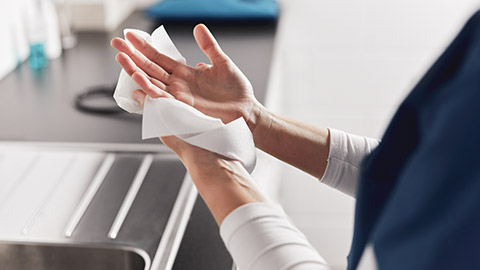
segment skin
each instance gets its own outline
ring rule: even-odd
[[[132,33],[128,33],[126,37],[133,47],[120,38],[113,38],[111,45],[119,51],[115,59],[141,88],[132,93],[132,97],[143,106],[146,95],[156,98],[174,98],[192,106],[208,115],[220,118],[225,124],[241,116],[245,119],[253,135],[256,147],[318,178],[322,177],[326,169],[329,150],[329,132],[327,128],[321,128],[298,122],[270,112],[256,100],[252,85],[241,71],[224,52],[205,25],[199,24],[194,29],[194,36],[199,47],[208,57],[212,64],[200,63],[195,67],[182,64],[158,52],[144,40]],[[189,144],[173,136],[161,138],[162,142],[174,151],[185,165],[202,196],[219,225],[227,215],[236,208],[246,203],[266,201],[267,199],[255,182],[239,162],[224,157]]]

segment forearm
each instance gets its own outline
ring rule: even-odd
[[[187,168],[200,194],[209,208],[218,224],[220,225],[225,217],[236,208],[247,203],[268,201],[256,183],[241,164],[239,161],[227,160],[215,154],[212,158],[202,159],[195,158],[193,159],[182,159]]]
[[[260,270],[281,269],[320,269],[325,270],[329,269],[324,260],[310,244],[305,237],[290,221],[279,205],[267,201],[253,179],[238,161],[227,160],[217,155],[191,146],[186,152],[176,150],[180,157],[186,166],[201,195],[221,228],[221,236],[232,257],[241,269],[256,269]],[[194,149],[193,155],[190,149]]]
[[[321,128],[298,122],[270,112],[264,108],[257,108],[255,128],[253,133],[256,146],[260,149],[289,164],[298,168],[318,178],[323,176],[327,165],[327,161],[329,153],[329,132],[327,128]]]
[[[299,270],[311,269],[320,270],[328,270],[330,269],[324,260],[308,241],[305,236],[290,220],[279,204],[262,202],[260,203],[253,203],[242,206],[236,209],[225,218],[220,228],[220,234],[226,246],[237,265],[240,269],[261,270],[276,270],[280,269]]]

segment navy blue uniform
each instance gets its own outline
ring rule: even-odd
[[[373,244],[379,269],[423,270],[428,269],[480,269],[480,12],[477,12],[467,23],[453,42],[426,74],[401,105],[388,128],[379,146],[364,162],[357,193],[357,200],[354,235],[348,269],[356,269],[366,243]]]

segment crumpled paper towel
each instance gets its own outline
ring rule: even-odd
[[[191,144],[233,159],[240,161],[250,174],[255,167],[256,161],[255,148],[252,135],[244,119],[239,118],[225,125],[219,118],[209,117],[191,106],[172,98],[152,98],[147,96],[143,108],[130,96],[135,89],[141,89],[139,85],[134,82],[124,70],[122,70],[115,90],[114,97],[119,107],[131,113],[143,114],[142,137],[144,139],[174,135]],[[162,25],[150,35],[143,31],[132,29],[125,29],[123,33],[133,32],[143,38],[160,52],[181,63],[186,63],[185,59],[176,48]]]

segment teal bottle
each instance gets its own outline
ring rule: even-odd
[[[28,59],[28,63],[31,68],[35,70],[41,69],[46,67],[48,64],[48,59],[45,52],[45,48],[43,43],[31,43],[30,46],[30,54]]]
[[[29,43],[30,55],[29,53],[28,64],[32,70],[40,70],[45,68],[48,64],[49,59],[46,54],[46,50],[45,45],[47,39],[47,35],[48,31],[46,22],[45,13],[46,0],[29,0],[30,4],[29,2],[27,13],[27,30]]]

